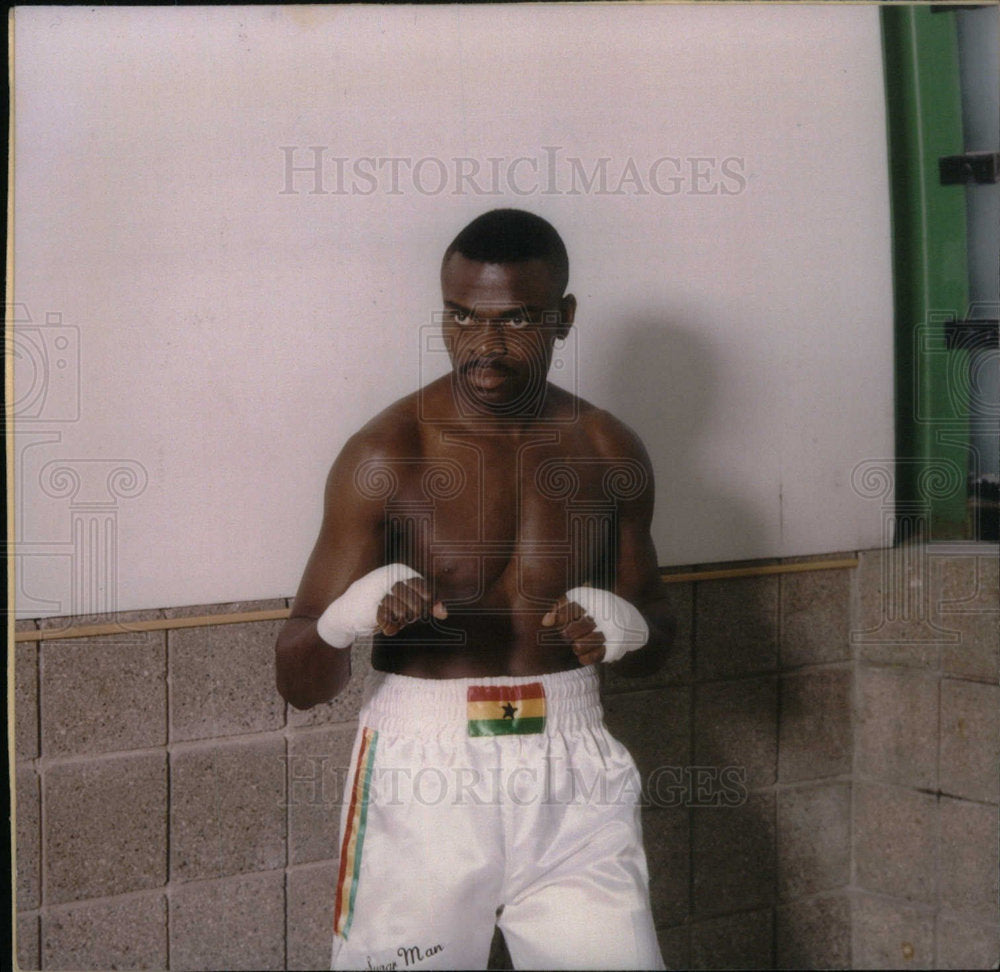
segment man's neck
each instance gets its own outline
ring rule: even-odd
[[[458,387],[456,377],[452,373],[441,389],[441,418],[460,431],[478,431],[493,436],[507,436],[514,440],[522,438],[527,434],[537,430],[537,426],[550,418],[550,388],[547,381],[542,385],[537,394],[527,401],[519,404],[517,409],[509,411],[499,404],[495,409],[474,399]]]

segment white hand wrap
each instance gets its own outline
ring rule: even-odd
[[[377,613],[379,605],[396,583],[421,576],[418,572],[401,563],[394,563],[374,570],[352,583],[345,592],[328,606],[317,622],[317,632],[324,641],[335,648],[348,648],[360,635],[372,633],[377,627]]]
[[[631,603],[609,591],[590,587],[576,587],[566,593],[567,600],[577,603],[593,620],[605,639],[605,655],[603,660],[608,663],[617,661],[628,652],[644,647],[649,637],[648,625],[638,610]]]

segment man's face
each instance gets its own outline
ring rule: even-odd
[[[513,414],[531,410],[544,389],[555,339],[565,336],[572,322],[576,302],[572,295],[563,296],[553,269],[540,259],[508,264],[480,263],[454,252],[442,269],[442,290],[444,306],[444,338],[452,362],[458,393],[474,408],[500,414]]]

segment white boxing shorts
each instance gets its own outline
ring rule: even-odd
[[[425,679],[374,672],[367,684],[341,818],[341,850],[335,906],[333,969],[485,969],[495,926],[499,924],[515,967],[542,969],[663,969],[649,903],[647,864],[641,839],[639,774],[629,753],[604,727],[596,668],[519,678]]]

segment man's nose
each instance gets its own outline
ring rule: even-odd
[[[478,321],[477,334],[477,339],[480,349],[488,347],[506,350],[506,333],[508,329],[505,320],[501,318],[483,318]]]

